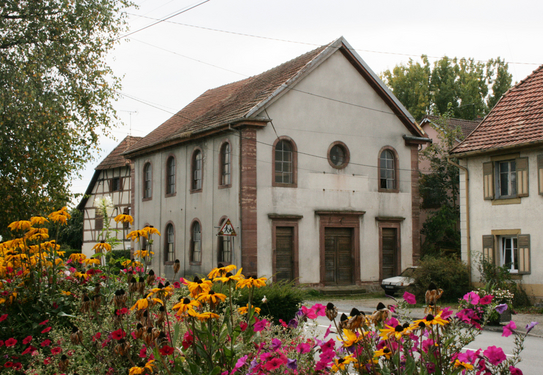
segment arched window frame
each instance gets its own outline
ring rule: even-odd
[[[233,249],[233,241],[231,236],[218,236],[217,257],[217,262],[222,264],[227,265],[232,263]],[[219,229],[224,224],[228,217],[226,216],[222,216],[219,222]],[[229,253],[228,250],[225,254],[225,248],[229,247]]]
[[[297,187],[297,147],[295,142],[291,138],[284,136],[278,137],[274,143],[272,150],[272,187]],[[291,163],[291,181],[287,183],[283,182],[278,182],[276,174],[276,162],[286,163],[283,160],[276,160],[277,148],[282,142],[288,142],[292,148]]]
[[[226,140],[221,145],[219,149],[219,188],[228,188],[232,186],[232,147],[230,141]]]
[[[203,162],[203,151],[198,147],[193,150],[191,161],[191,190],[190,188],[191,193],[201,192],[203,188],[203,171],[204,167]]]
[[[165,183],[166,189],[165,193],[167,197],[176,195],[176,169],[177,165],[175,156],[170,154],[166,161],[166,170]]]
[[[175,228],[173,222],[169,221],[166,225],[164,234],[165,232],[164,243],[165,243],[164,250],[164,264],[169,265],[173,264],[175,259]]]
[[[152,198],[152,180],[153,182],[152,173],[153,173],[152,168],[152,164],[149,160],[144,163],[143,169],[142,184],[142,198],[144,201],[147,200],[151,200]]]
[[[379,151],[378,158],[378,192],[386,192],[395,193],[399,192],[399,162],[398,155],[395,149],[389,146],[385,146]],[[393,187],[382,187],[382,176],[390,180],[387,176],[383,176],[382,166],[382,154],[387,151],[392,155],[393,168],[387,170],[392,170],[393,180]]]
[[[201,265],[202,261],[202,227],[201,223],[198,219],[194,219],[191,224],[190,229],[190,263],[193,265]],[[196,228],[198,228],[200,232],[196,232]]]

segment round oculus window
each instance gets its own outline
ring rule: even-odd
[[[333,166],[337,168],[342,168],[346,166],[348,162],[349,157],[348,152],[346,148],[343,144],[334,144],[330,150],[329,155],[329,160],[332,165]]]

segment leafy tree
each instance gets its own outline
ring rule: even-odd
[[[67,221],[67,225],[60,227],[59,234],[58,243],[64,248],[73,249],[81,251],[83,240],[83,225],[84,219],[83,212],[75,208],[70,211],[71,218]],[[54,233],[51,230],[50,233]]]
[[[4,230],[9,222],[42,212],[48,212],[65,204],[69,197],[70,176],[79,171],[88,160],[90,151],[97,148],[99,134],[109,135],[116,116],[111,102],[118,96],[119,82],[105,61],[105,57],[125,30],[125,16],[120,11],[131,4],[126,0],[90,0],[84,1],[50,0],[35,1],[5,0],[0,6],[0,125],[0,210],[3,214],[0,220],[0,231]]]
[[[447,121],[449,117],[444,116],[437,120],[434,127],[438,133],[438,140],[425,148],[421,153],[421,158],[430,161],[430,173],[421,175],[420,182],[420,191],[423,201],[422,208],[435,208],[423,225],[421,233],[425,235],[425,240],[422,246],[423,256],[429,254],[440,255],[443,250],[455,250],[459,255],[460,247],[460,233],[458,224],[460,218],[458,202],[459,190],[459,173],[458,168],[448,162],[447,158],[457,139],[463,137],[460,128],[451,128]],[[452,161],[457,162],[456,158],[451,158]]]
[[[434,63],[432,68],[427,56],[421,55],[422,63],[414,62],[411,58],[407,65],[399,65],[382,73],[382,78],[391,89],[394,94],[415,118],[419,120],[427,114],[438,115],[444,115],[447,111],[452,110],[451,117],[471,120],[485,116],[501,97],[511,86],[512,76],[508,71],[508,64],[500,58],[490,60],[486,63],[478,62],[473,59],[444,57]]]

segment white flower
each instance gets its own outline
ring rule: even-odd
[[[262,299],[262,303],[267,303],[268,301],[265,295],[264,295]]]

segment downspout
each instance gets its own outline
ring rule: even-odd
[[[467,168],[456,163],[450,160],[450,156],[447,156],[447,162],[454,166],[455,166],[461,169],[465,172],[465,180],[466,202],[466,227],[467,245],[466,249],[467,253],[467,263],[469,271],[469,283],[472,284],[472,277],[471,254],[471,248],[470,225],[470,220],[469,197],[469,172]]]

